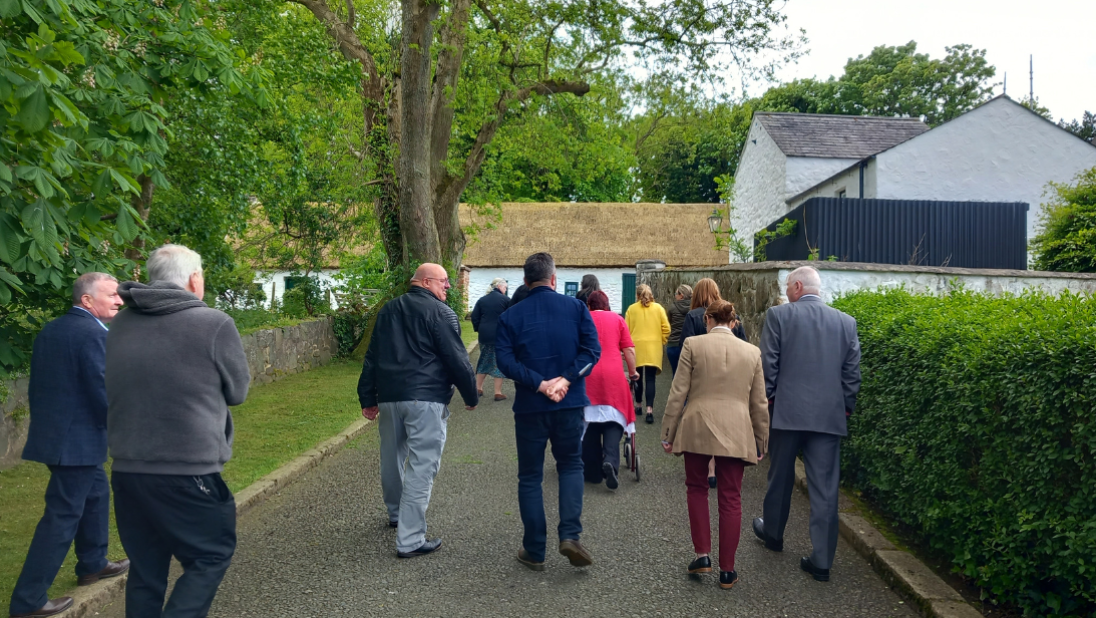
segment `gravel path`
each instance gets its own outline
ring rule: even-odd
[[[434,555],[398,560],[380,496],[377,434],[373,430],[282,492],[240,518],[238,550],[210,614],[217,617],[444,616],[679,616],[720,615],[756,618],[813,617],[886,617],[915,615],[852,548],[841,540],[830,583],[817,583],[798,569],[799,557],[809,553],[806,498],[796,491],[783,554],[768,551],[753,537],[749,521],[760,512],[765,488],[765,468],[747,468],[744,484],[742,541],[736,559],[741,582],[728,592],[717,587],[718,575],[688,577],[684,568],[693,557],[687,521],[682,460],[662,453],[658,441],[658,425],[639,424],[642,482],[625,475],[617,492],[586,484],[582,541],[594,556],[594,566],[575,570],[554,549],[556,477],[549,453],[545,477],[545,498],[549,521],[548,570],[533,573],[514,560],[522,535],[516,495],[516,459],[511,408],[513,384],[506,382],[507,402],[486,401],[475,411],[465,411],[458,395],[453,404],[447,445],[428,514],[429,536],[442,536],[443,548]],[[660,378],[656,419],[660,419],[669,386],[669,368]],[[120,602],[99,615],[121,618]]]

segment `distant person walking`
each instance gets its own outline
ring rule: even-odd
[[[636,302],[627,309],[625,319],[636,348],[636,358],[641,378],[640,387],[635,390],[635,400],[638,405],[645,397],[646,409],[645,422],[652,425],[654,421],[653,408],[656,391],[656,376],[662,372],[663,346],[667,341],[671,330],[667,314],[661,305],[655,301],[650,287],[644,283],[636,287]]]
[[[689,573],[706,573],[712,570],[707,470],[709,460],[714,458],[718,477],[719,547],[720,586],[728,590],[739,580],[734,564],[741,528],[741,489],[745,465],[754,465],[767,449],[769,419],[760,349],[733,336],[730,326],[736,318],[730,302],[717,300],[709,305],[704,317],[708,334],[692,337],[684,342],[678,373],[674,379],[662,424],[662,440],[665,451],[684,456],[690,527],[696,558],[688,567]]]
[[[476,384],[478,396],[483,396],[483,385],[488,374],[494,378],[494,401],[506,400],[506,396],[502,393],[503,373],[497,368],[495,346],[498,318],[510,306],[510,299],[506,296],[507,282],[501,278],[497,278],[492,281],[490,291],[477,301],[471,315],[472,327],[479,335],[479,358],[476,371]]]
[[[753,520],[754,533],[773,551],[782,551],[784,533],[790,510],[790,495],[794,488],[796,456],[802,450],[807,475],[810,501],[810,533],[813,549],[811,555],[801,559],[801,568],[819,581],[828,581],[837,545],[840,448],[841,437],[846,435],[846,418],[853,413],[860,384],[860,349],[855,318],[826,305],[821,298],[821,279],[817,270],[802,266],[788,275],[786,293],[789,303],[772,307],[767,312],[761,339],[761,351],[767,394],[772,411],[770,446],[771,459],[763,517]]]
[[[460,335],[460,325],[456,314],[445,302],[450,283],[445,269],[437,264],[425,263],[416,270],[408,292],[389,302],[379,312],[358,383],[358,394],[363,416],[369,420],[379,419],[382,494],[388,513],[388,526],[397,528],[397,557],[408,558],[429,554],[441,548],[441,538],[427,539],[426,514],[434,481],[439,469],[447,432],[448,406],[456,386],[469,410],[478,404],[474,373]]]
[[[597,290],[588,295],[588,304],[598,335],[601,357],[585,381],[590,404],[584,408],[586,427],[583,443],[583,457],[586,482],[600,483],[604,480],[609,489],[617,489],[620,463],[620,442],[623,435],[635,433],[635,415],[628,381],[621,369],[621,355],[627,367],[628,377],[637,378],[635,349],[627,325],[618,314],[611,312],[608,297],[603,291]]]
[[[670,362],[672,373],[676,375],[677,368],[681,350],[682,332],[686,317],[691,308],[692,289],[689,285],[680,284],[675,292],[674,300],[667,312],[671,330],[666,345],[666,355]]]
[[[682,341],[692,336],[705,334],[704,314],[708,306],[716,300],[722,300],[718,284],[710,278],[703,278],[694,286],[690,308],[682,327]],[[740,320],[737,316],[732,328],[733,334],[741,340],[748,341]]]
[[[13,591],[9,608],[10,616],[50,616],[66,610],[74,603],[70,596],[49,600],[47,593],[75,541],[77,583],[81,586],[124,573],[129,567],[129,560],[107,561],[110,490],[103,465],[107,458],[107,401],[105,375],[107,327],[123,303],[117,292],[118,282],[113,276],[98,272],[81,275],[73,284],[72,305],[66,313],[46,324],[34,340],[29,385],[30,422],[22,459],[46,464],[51,472],[45,495],[45,510],[37,526],[24,564]]]
[[[583,467],[581,445],[584,423],[584,409],[590,402],[586,394],[585,379],[593,369],[601,354],[597,330],[586,306],[575,299],[556,292],[556,271],[552,255],[537,252],[524,263],[524,278],[531,291],[525,301],[507,310],[500,319],[496,343],[497,358],[500,369],[515,382],[516,394],[513,406],[518,459],[518,498],[524,533],[517,559],[531,570],[544,570],[547,538],[547,525],[543,503],[543,466],[546,446],[550,443],[556,465],[559,487],[559,551],[575,566],[592,565],[592,556],[580,543],[583,496]]]
[[[576,295],[576,299],[588,305],[588,298],[592,292],[601,290],[599,281],[595,275],[591,274],[587,274],[582,277],[579,290]]]
[[[521,284],[515,291],[510,301],[510,306],[515,305],[523,300],[528,296],[529,292],[529,288],[525,284]]]
[[[229,407],[244,403],[251,379],[241,339],[231,316],[205,305],[201,255],[183,246],[167,244],[153,251],[146,263],[150,284],[125,281],[118,288],[126,307],[113,321],[106,345],[106,388],[109,405],[108,432],[117,525],[120,539],[132,561],[125,597],[126,618],[205,617],[234,553],[236,542],[236,503],[220,473],[231,456],[234,431]],[[172,556],[182,564],[183,570],[165,607],[164,601]]]

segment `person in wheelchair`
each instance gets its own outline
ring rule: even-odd
[[[623,318],[611,311],[607,295],[598,289],[589,294],[587,303],[597,330],[602,352],[601,357],[585,381],[587,396],[591,402],[584,410],[586,425],[583,446],[584,477],[587,482],[600,484],[604,480],[609,489],[617,489],[620,464],[620,444],[622,435],[634,433],[635,413],[632,403],[628,378],[637,379],[635,348],[628,328]],[[628,377],[622,372],[621,355],[627,365]]]

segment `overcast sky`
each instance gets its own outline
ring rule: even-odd
[[[967,43],[987,51],[986,60],[997,68],[995,95],[1001,93],[1006,71],[1009,96],[1018,100],[1028,95],[1028,55],[1034,55],[1034,92],[1040,103],[1051,111],[1055,120],[1079,118],[1085,110],[1096,112],[1096,0],[1043,0],[1020,2],[1013,0],[788,0],[785,10],[790,28],[807,30],[809,55],[778,73],[780,81],[811,77],[825,78],[841,74],[848,58],[867,53],[877,45],[899,45],[915,40],[919,50],[935,58],[943,57],[945,46]],[[759,95],[765,87],[756,87],[752,95]]]

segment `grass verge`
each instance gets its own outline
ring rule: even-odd
[[[272,384],[253,387],[246,402],[232,410],[235,429],[233,457],[225,466],[224,477],[229,487],[236,492],[337,433],[359,418],[360,410],[355,390],[361,367],[357,363],[336,361],[326,366],[303,373],[287,376]],[[44,494],[50,475],[46,466],[32,462],[26,462],[0,473],[0,616],[7,616],[11,593],[20,571],[35,528],[44,508]],[[71,550],[49,593],[52,599],[76,586],[74,554]],[[125,555],[118,538],[114,520],[112,501],[109,559],[119,559]]]
[[[473,330],[473,326],[470,320],[460,320],[461,328],[461,334],[462,340],[466,347],[470,345],[478,339],[478,334]]]

